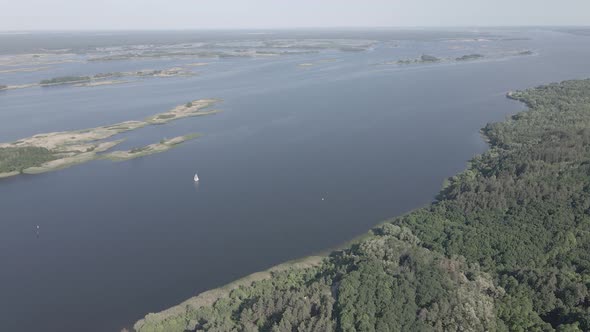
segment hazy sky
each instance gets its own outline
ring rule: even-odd
[[[542,25],[590,25],[590,0],[0,0],[0,30],[19,30],[136,29],[269,28],[306,27],[432,26]]]

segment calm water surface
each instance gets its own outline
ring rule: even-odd
[[[17,90],[0,93],[0,141],[10,141],[42,132],[77,129],[142,118],[193,99],[214,97],[223,99],[220,114],[145,128],[127,135],[123,148],[149,144],[164,138],[198,131],[205,136],[168,152],[126,162],[98,161],[43,175],[14,177],[0,181],[0,324],[3,331],[119,331],[147,313],[170,307],[193,295],[270,266],[337,246],[385,219],[429,203],[444,179],[463,169],[469,159],[486,148],[477,131],[489,121],[499,121],[524,107],[503,97],[507,91],[565,79],[590,77],[590,38],[545,31],[522,32],[531,40],[507,41],[491,47],[534,50],[538,55],[469,63],[406,67],[373,65],[406,54],[451,52],[448,44],[405,41],[395,49],[381,44],[370,52],[292,56],[267,59],[239,59],[211,60],[211,65],[197,68],[199,77],[143,80],[124,85],[89,88],[60,87]],[[166,68],[181,64],[183,60],[80,64],[66,64],[50,72],[3,75],[1,80],[32,82],[59,74],[85,74],[133,68]],[[338,59],[305,70],[296,65],[322,58]],[[191,179],[197,170],[202,181],[196,186]]]

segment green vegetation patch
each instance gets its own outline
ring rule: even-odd
[[[30,167],[39,166],[46,162],[60,158],[56,154],[46,148],[38,147],[6,147],[4,148],[0,148],[0,173],[21,172],[25,169]]]
[[[457,61],[466,61],[477,60],[485,57],[483,56],[485,55],[477,54],[467,54],[469,55],[464,55],[455,59]]]
[[[110,72],[108,73],[100,73],[93,76],[96,79],[113,78],[117,78],[125,76],[125,73],[121,72]]]
[[[135,147],[137,148],[132,148],[129,152],[130,154],[134,154],[144,152],[150,149],[147,147]]]
[[[442,61],[443,60],[439,58],[434,56],[424,54],[418,58],[412,59],[405,59],[399,60],[398,59],[397,64],[404,65],[414,64],[429,63],[434,63]]]
[[[40,81],[40,85],[54,85],[65,84],[76,83],[87,82],[91,80],[91,77],[87,76],[62,76],[64,77],[59,77]]]
[[[436,62],[440,61],[440,59],[434,56],[424,54],[424,55],[421,56],[420,59],[421,62]]]

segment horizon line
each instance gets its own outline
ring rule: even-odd
[[[31,33],[50,32],[54,33],[63,32],[178,32],[201,31],[270,31],[303,30],[378,30],[429,29],[474,29],[497,28],[590,28],[590,25],[454,25],[422,26],[354,26],[308,27],[303,26],[293,27],[233,27],[221,28],[217,27],[213,28],[122,28],[118,29],[102,28],[88,28],[72,29],[68,28],[62,29],[18,29],[0,30],[0,34],[7,33]]]

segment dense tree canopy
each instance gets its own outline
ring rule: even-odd
[[[448,180],[433,204],[378,226],[366,237],[331,255],[318,267],[285,271],[274,274],[271,278],[240,287],[209,305],[196,307],[188,305],[172,315],[149,315],[135,326],[138,331],[454,331],[590,331],[590,80],[564,82],[509,94],[511,98],[525,102],[530,108],[505,122],[487,125],[482,131],[490,142],[490,150],[472,160],[467,170]]]

